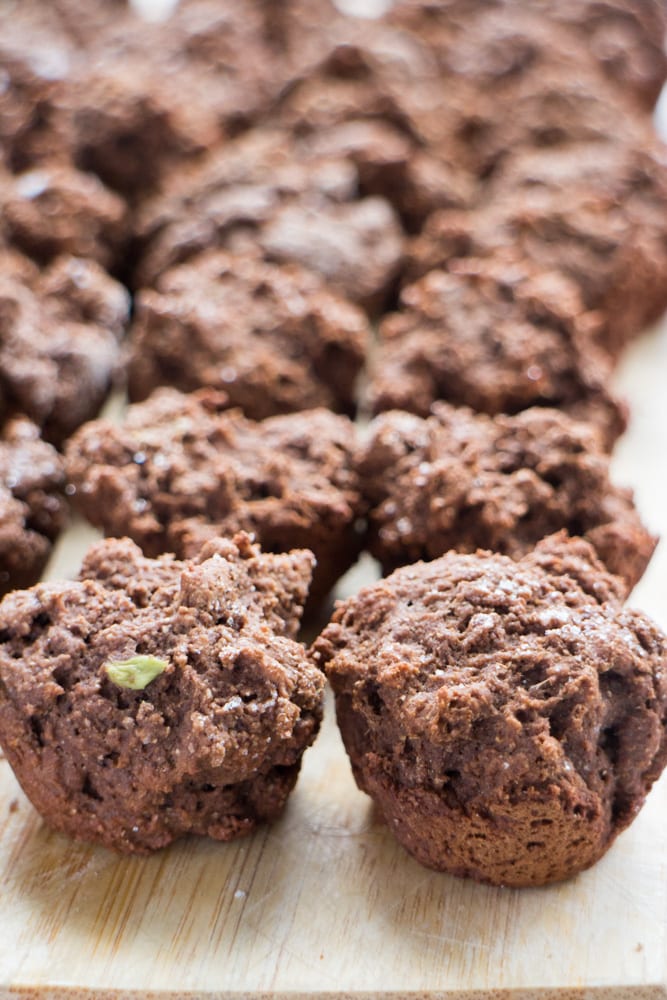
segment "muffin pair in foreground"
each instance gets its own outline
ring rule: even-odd
[[[0,734],[4,751],[30,799],[52,827],[130,853],[150,851],[190,832],[228,841],[279,815],[298,774],[302,753],[315,737],[321,717],[324,668],[335,690],[339,723],[359,786],[373,796],[401,843],[420,861],[434,868],[499,884],[528,886],[564,878],[592,864],[633,819],[667,759],[667,641],[646,616],[622,608],[623,584],[605,571],[588,542],[561,535],[549,537],[518,561],[494,553],[448,554],[430,563],[409,565],[341,605],[309,653],[295,639],[313,565],[312,553],[263,554],[243,532],[232,540],[211,541],[194,560],[147,559],[130,540],[104,540],[89,550],[77,582],[43,584],[8,595],[0,605]]]

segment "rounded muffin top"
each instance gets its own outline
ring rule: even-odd
[[[280,555],[264,554],[241,532],[234,539],[209,543],[195,560],[181,563],[170,556],[151,561],[128,539],[108,540],[89,549],[78,581],[41,584],[31,590],[9,594],[0,606],[0,724],[5,752],[35,806],[61,830],[125,851],[144,851],[165,845],[180,833],[195,830],[228,839],[230,830],[223,829],[224,800],[200,817],[183,803],[190,793],[200,798],[225,788],[294,769],[320,724],[323,679],[295,639],[314,559],[306,550]],[[245,812],[241,802],[234,807],[240,820]]]
[[[629,491],[615,486],[610,480],[609,460],[592,426],[571,420],[565,413],[541,407],[528,408],[515,416],[477,414],[467,408],[436,403],[426,419],[396,410],[379,415],[370,425],[368,438],[359,454],[358,465],[364,496],[370,505],[368,549],[379,559],[385,572],[416,560],[436,558],[450,549],[470,553],[481,547],[518,558],[542,538],[563,528],[590,541],[608,570],[625,578],[630,590],[642,576],[657,542],[642,524]]]
[[[602,800],[607,819],[615,833],[631,821],[667,757],[664,720],[667,709],[667,677],[662,670],[667,650],[662,632],[640,613],[623,609],[620,582],[604,571],[587,542],[567,539],[564,533],[549,537],[518,562],[494,553],[449,554],[432,562],[408,566],[339,605],[331,623],[313,646],[315,661],[324,667],[337,695],[346,702],[357,719],[356,749],[361,758],[366,752],[382,756],[385,770],[402,785],[425,787],[443,796],[453,795],[464,810],[488,809],[490,804],[519,799],[528,789],[554,782],[592,802]]]

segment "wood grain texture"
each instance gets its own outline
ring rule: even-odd
[[[658,783],[638,819],[596,867],[562,886],[523,891],[488,888],[427,871],[403,853],[353,782],[328,702],[324,731],[306,756],[303,773],[283,820],[271,828],[229,846],[190,838],[148,859],[118,858],[104,850],[76,844],[46,829],[21,793],[5,761],[0,763],[0,997],[195,997],[373,997],[377,996],[522,1000],[626,998],[641,1000],[667,996],[667,778]],[[667,367],[667,326],[636,344],[618,374],[618,387],[630,398],[635,418],[615,458],[617,480],[635,484],[638,503],[652,529],[667,532],[667,395],[662,384]],[[663,542],[632,600],[667,627],[667,548]],[[95,532],[77,525],[58,549],[49,571],[53,577],[73,572]],[[366,563],[346,583],[352,590],[372,572]]]

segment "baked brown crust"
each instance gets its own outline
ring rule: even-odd
[[[206,105],[196,100],[196,91],[203,85],[185,73],[177,88],[165,65],[130,54],[117,53],[112,48],[106,53],[101,53],[92,66],[85,66],[69,84],[61,103],[60,113],[72,133],[73,160],[80,169],[97,174],[106,185],[134,202],[152,192],[168,170],[183,165],[220,141],[223,135],[214,114]],[[157,41],[144,34],[144,45],[153,46]],[[119,59],[122,60],[123,72],[118,72]]]
[[[610,363],[594,345],[592,335],[597,319],[586,312],[573,284],[561,275],[542,271],[526,261],[460,260],[456,263],[456,271],[432,271],[402,291],[399,312],[386,316],[379,327],[380,342],[374,362],[371,390],[373,412],[402,408],[426,417],[434,401],[442,400],[490,414],[515,413],[535,405],[561,408],[576,419],[588,420],[599,428],[609,449],[625,427],[624,409],[609,393]]]
[[[280,96],[271,118],[297,137],[300,154],[350,158],[358,171],[360,191],[365,195],[380,195],[392,204],[410,231],[418,231],[429,213],[443,207],[468,205],[475,193],[476,183],[454,144],[454,125],[447,129],[446,123],[459,120],[442,101],[442,79],[432,53],[413,35],[393,29],[374,21],[350,18],[341,20],[327,31],[327,43],[319,60]],[[422,118],[426,117],[426,106],[439,121],[438,127],[449,141],[434,148],[434,136],[421,130]]]
[[[310,608],[317,606],[356,558],[362,543],[356,524],[364,509],[354,463],[356,428],[348,419],[323,409],[273,418],[255,424],[236,410],[226,410],[228,402],[224,395],[207,390],[185,395],[163,388],[144,403],[131,406],[120,425],[101,420],[85,426],[67,443],[67,472],[75,491],[72,500],[76,508],[108,535],[129,535],[151,556],[170,551],[181,557],[192,557],[208,537],[231,536],[239,529],[254,533],[264,550],[285,552],[297,547],[313,550],[317,560],[310,595]]]
[[[81,430],[67,451],[75,499],[83,513],[110,534],[131,533],[151,557],[168,549],[198,565],[157,570],[123,542],[101,561],[126,562],[138,580],[115,568],[113,586],[94,555],[79,588],[39,590],[49,619],[31,617],[33,597],[16,596],[3,642],[44,680],[43,640],[68,649],[100,608],[112,649],[126,623],[145,610],[157,630],[169,586],[175,622],[191,611],[190,626],[215,590],[201,551],[231,564],[252,561],[247,538],[233,546],[219,538],[247,529],[274,551],[308,546],[318,560],[307,609],[313,612],[356,557],[370,501],[370,546],[385,568],[456,546],[472,553],[480,545],[517,558],[522,592],[510,593],[509,610],[526,629],[528,684],[520,655],[493,694],[511,706],[499,739],[520,755],[511,779],[537,781],[456,822],[456,809],[476,788],[460,788],[458,763],[435,788],[427,776],[441,749],[401,741],[391,716],[378,751],[366,747],[363,716],[383,715],[377,689],[358,712],[341,693],[337,710],[358,774],[419,857],[438,868],[443,838],[455,845],[446,869],[519,885],[568,875],[579,845],[589,865],[631,816],[663,763],[662,639],[637,618],[611,619],[588,605],[608,591],[610,605],[641,576],[655,544],[634,512],[630,494],[610,486],[605,455],[625,427],[625,410],[609,392],[612,365],[628,342],[667,308],[667,161],[646,116],[667,74],[663,40],[667,11],[658,0],[401,0],[377,23],[343,15],[330,0],[182,0],[165,24],[144,24],[122,0],[5,0],[0,59],[0,424],[19,441],[19,461],[36,467],[21,497],[3,488],[0,441],[0,587],[29,585],[41,570],[62,517],[61,465],[54,494],[33,429],[17,432],[13,414],[27,413],[58,446],[99,410],[116,376],[130,299],[108,270],[137,292],[128,370],[131,400],[148,399],[118,427],[99,421]],[[125,850],[149,850],[190,828],[226,839],[279,812],[296,777],[303,743],[280,728],[256,727],[242,691],[234,703],[253,738],[290,740],[289,757],[221,783],[206,763],[174,791],[148,779],[137,840],[106,821],[100,784],[122,801],[117,775],[79,773],[91,680],[58,668],[45,682],[47,717],[19,711],[9,721],[18,760],[25,730],[33,753],[24,772],[36,790],[45,730],[51,725],[47,776],[61,767],[73,781],[64,797],[45,800],[57,823],[72,792],[88,835]],[[414,410],[377,419],[371,444],[355,466],[356,379],[371,348],[368,321],[356,306],[383,320],[371,388],[372,408]],[[261,628],[253,613],[213,623],[237,630],[252,620],[251,675],[265,668],[271,573],[262,569]],[[558,772],[556,754],[539,756],[545,722],[556,740],[587,743],[572,752],[579,777],[605,758],[586,788]],[[558,656],[571,654],[567,614],[593,626],[581,640],[585,672],[546,677]],[[532,564],[531,545],[562,525],[586,538],[623,581],[610,582],[579,541],[542,542]],[[449,612],[473,645],[514,638],[464,614]],[[276,563],[305,601],[305,555]],[[622,665],[596,690],[594,659],[604,647]],[[139,756],[170,711],[141,715]],[[391,647],[378,689],[392,689],[402,669]],[[416,642],[430,636],[430,594],[422,594]],[[500,554],[487,557],[491,579],[516,580]],[[470,581],[453,555],[450,583],[457,600]],[[483,584],[476,596],[502,618],[506,605]],[[464,713],[466,726],[484,700],[471,681]],[[189,675],[182,703],[199,711],[197,678]],[[480,742],[484,756],[497,732],[482,718]],[[319,717],[311,682],[308,726],[313,734]],[[233,663],[238,678],[250,667],[245,645]],[[363,599],[371,649],[377,613]],[[69,721],[58,711],[81,681]],[[562,623],[541,625],[563,597]],[[592,704],[603,729],[600,743],[586,713]],[[642,641],[652,680],[639,681]],[[536,739],[525,754],[515,721]],[[534,832],[539,810],[550,834],[543,842]],[[541,846],[555,845],[552,860],[531,856]],[[511,852],[518,840],[529,853],[516,864]],[[213,666],[196,660],[200,680]]]
[[[129,294],[92,260],[68,257],[57,258],[43,273],[19,254],[8,252],[0,255],[4,267],[0,282],[0,396],[9,410],[26,415],[41,427],[44,435],[49,441],[59,444],[82,423],[96,415],[109,391],[119,358],[119,340],[129,313]]]
[[[629,491],[612,485],[608,459],[592,426],[571,420],[566,414],[544,408],[530,408],[515,416],[488,416],[438,402],[426,419],[395,410],[375,418],[359,455],[358,466],[364,495],[369,505],[367,546],[387,574],[402,565],[438,557],[452,549],[467,553],[486,548],[518,559],[543,538],[563,528],[588,540],[609,571],[624,578],[628,593],[642,576],[658,541],[643,525]]]
[[[212,543],[196,561],[147,560],[129,539],[101,542],[88,552],[78,582],[44,584],[9,595],[0,606],[0,741],[28,797],[51,826],[78,839],[93,841],[122,852],[146,854],[189,832],[227,841],[251,831],[257,823],[277,819],[297,778],[303,751],[314,739],[320,722],[323,678],[293,638],[308,587],[312,554],[264,555],[242,534],[233,541]],[[108,665],[139,655],[161,659],[164,671],[139,691],[116,685],[107,672]]]
[[[140,287],[154,284],[166,270],[208,249],[257,250],[267,258],[280,263],[293,262],[319,273],[331,288],[372,312],[381,309],[398,274],[403,248],[403,232],[390,204],[380,197],[358,198],[358,173],[349,157],[302,157],[300,147],[281,130],[256,129],[214,151],[195,169],[173,172],[160,194],[146,203],[136,219],[137,238],[142,248],[134,282]]]
[[[159,279],[157,291],[143,290],[136,299],[136,318],[129,337],[128,386],[132,401],[144,399],[158,386],[168,384],[187,392],[205,386],[225,390],[231,402],[253,419],[320,406],[351,414],[356,404],[356,379],[363,366],[371,330],[364,312],[330,288],[314,273],[295,265],[268,264],[251,255],[210,251],[166,273]]]
[[[491,553],[457,554],[403,568],[338,606],[332,621],[312,647],[315,661],[325,669],[336,694],[338,720],[358,785],[373,797],[401,844],[426,866],[500,885],[538,885],[566,878],[598,861],[622,829],[632,821],[667,760],[667,639],[643,614],[622,609],[620,581],[606,573],[587,543],[562,536],[549,537],[518,562]]]
[[[58,109],[66,79],[72,70],[76,55],[71,41],[63,31],[50,4],[42,4],[39,10],[21,0],[8,0],[3,6],[2,36],[0,40],[0,63],[3,68],[3,86],[0,95],[0,164],[12,171],[21,172],[44,160],[68,163],[71,151],[71,136],[67,129],[60,126]]]
[[[53,447],[40,440],[38,428],[26,419],[17,418],[7,422],[0,432],[0,597],[11,590],[28,587],[37,582],[49,558],[53,543],[64,526],[66,518],[65,489],[65,472],[63,460]]]
[[[127,207],[124,201],[106,188],[97,177],[64,165],[44,163],[37,168],[15,176],[0,179],[0,210],[2,214],[2,224],[7,242],[43,265],[58,256],[65,255],[90,258],[109,270],[118,266],[123,247],[129,235]]]
[[[529,8],[520,0],[397,0],[386,17],[391,24],[411,30],[435,52],[444,73],[471,76],[483,86],[497,87],[530,77],[537,79],[548,70],[563,69],[569,64],[578,70],[596,67],[616,90],[621,99],[633,98],[642,109],[652,110],[667,75],[667,60],[662,44],[667,26],[667,14],[661,0],[560,0],[557,4],[547,0],[534,0]]]
[[[525,152],[512,158],[489,186],[484,202],[471,211],[444,211],[433,215],[409,249],[406,280],[412,280],[434,268],[455,266],[458,257],[485,257],[532,262],[537,268],[560,271],[577,286],[587,309],[599,312],[598,341],[613,358],[667,308],[667,179],[664,148],[646,141],[634,148],[625,144],[584,144],[568,149]]]
[[[597,60],[605,74],[626,93],[632,94],[640,106],[650,111],[654,106],[667,77],[667,57],[664,46],[664,40],[667,29],[667,10],[660,0],[569,0],[554,5],[547,0],[540,0],[542,12],[573,29],[586,41],[588,50]]]

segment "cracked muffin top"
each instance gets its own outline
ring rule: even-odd
[[[339,721],[358,784],[375,797],[403,845],[427,865],[499,884],[538,884],[566,877],[594,862],[636,814],[667,760],[667,685],[665,636],[644,614],[623,608],[621,582],[604,571],[587,542],[556,534],[517,561],[487,552],[465,555],[451,552],[432,562],[405,567],[338,606],[332,621],[313,646],[315,661],[325,669],[336,694]]]

